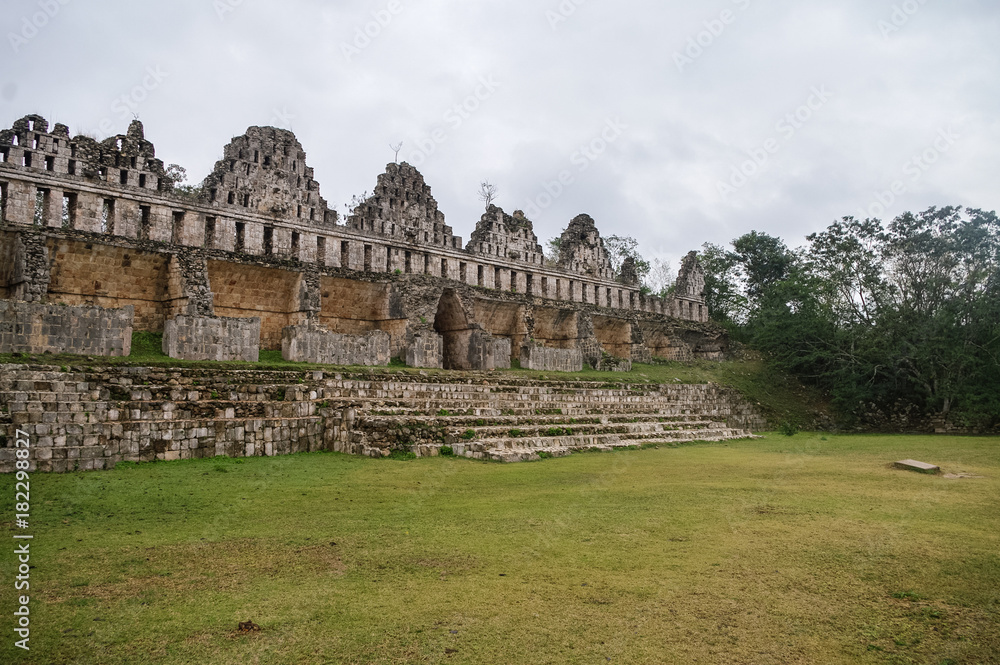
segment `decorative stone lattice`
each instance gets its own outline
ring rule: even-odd
[[[347,223],[351,228],[400,239],[406,242],[445,247],[461,248],[461,239],[453,235],[452,228],[444,223],[444,216],[423,177],[413,166],[404,162],[400,164],[388,164],[385,173],[380,175],[373,193],[354,210]]]
[[[560,237],[560,249],[559,265],[568,270],[578,273],[595,277],[609,279],[613,279],[613,271],[602,239],[593,219],[589,215],[581,214],[574,218]]]
[[[501,257],[528,263],[541,264],[543,260],[543,251],[534,232],[531,220],[527,219],[522,211],[517,210],[511,215],[506,214],[502,208],[491,205],[482,216],[470,238],[466,249],[471,253],[494,257]]]

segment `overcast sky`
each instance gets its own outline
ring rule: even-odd
[[[993,0],[680,1],[676,0],[357,0],[344,2],[237,0],[3,0],[0,54],[0,126],[33,112],[99,138],[124,132],[135,112],[162,160],[187,167],[192,183],[206,177],[227,142],[253,124],[291,128],[304,146],[324,196],[341,214],[353,195],[369,191],[393,154],[388,144],[403,142],[400,158],[420,168],[449,224],[467,241],[483,208],[476,195],[481,179],[499,186],[499,206],[527,211],[543,244],[581,211],[593,215],[603,235],[630,235],[639,240],[642,254],[672,261],[707,242],[723,244],[753,229],[781,236],[792,246],[844,215],[891,217],[903,211],[950,204],[996,209],[1000,134],[1000,2]]]

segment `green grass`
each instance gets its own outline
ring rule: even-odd
[[[513,465],[479,463],[452,457],[408,460],[376,460],[332,454],[123,465],[111,472],[32,475],[32,651],[14,650],[10,629],[15,561],[8,546],[0,556],[0,609],[5,617],[0,663],[282,664],[329,663],[816,663],[828,664],[999,663],[1000,654],[1000,438],[842,436],[799,433],[743,442],[586,454]],[[955,479],[892,470],[890,462],[911,457],[984,477]],[[0,510],[11,516],[14,479],[6,475]],[[237,622],[253,620],[263,631],[237,636]]]

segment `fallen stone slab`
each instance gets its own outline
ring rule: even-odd
[[[937,474],[941,472],[940,467],[926,463],[910,459],[895,462],[893,466],[898,469],[913,471],[930,474]]]

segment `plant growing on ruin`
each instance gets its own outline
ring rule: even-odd
[[[470,440],[474,439],[476,435],[475,431],[471,429],[467,429],[461,436],[461,438],[466,440]]]
[[[187,172],[185,168],[176,164],[169,164],[165,170],[166,176],[174,183],[173,192],[186,198],[196,199],[200,198],[202,191],[201,186],[183,184],[187,182]]]
[[[439,448],[439,456],[453,456],[454,454],[453,447],[445,445]]]
[[[489,182],[489,180],[485,180],[481,182],[478,194],[479,199],[484,202],[486,208],[488,209],[496,199],[498,195],[498,190],[497,186]]]

